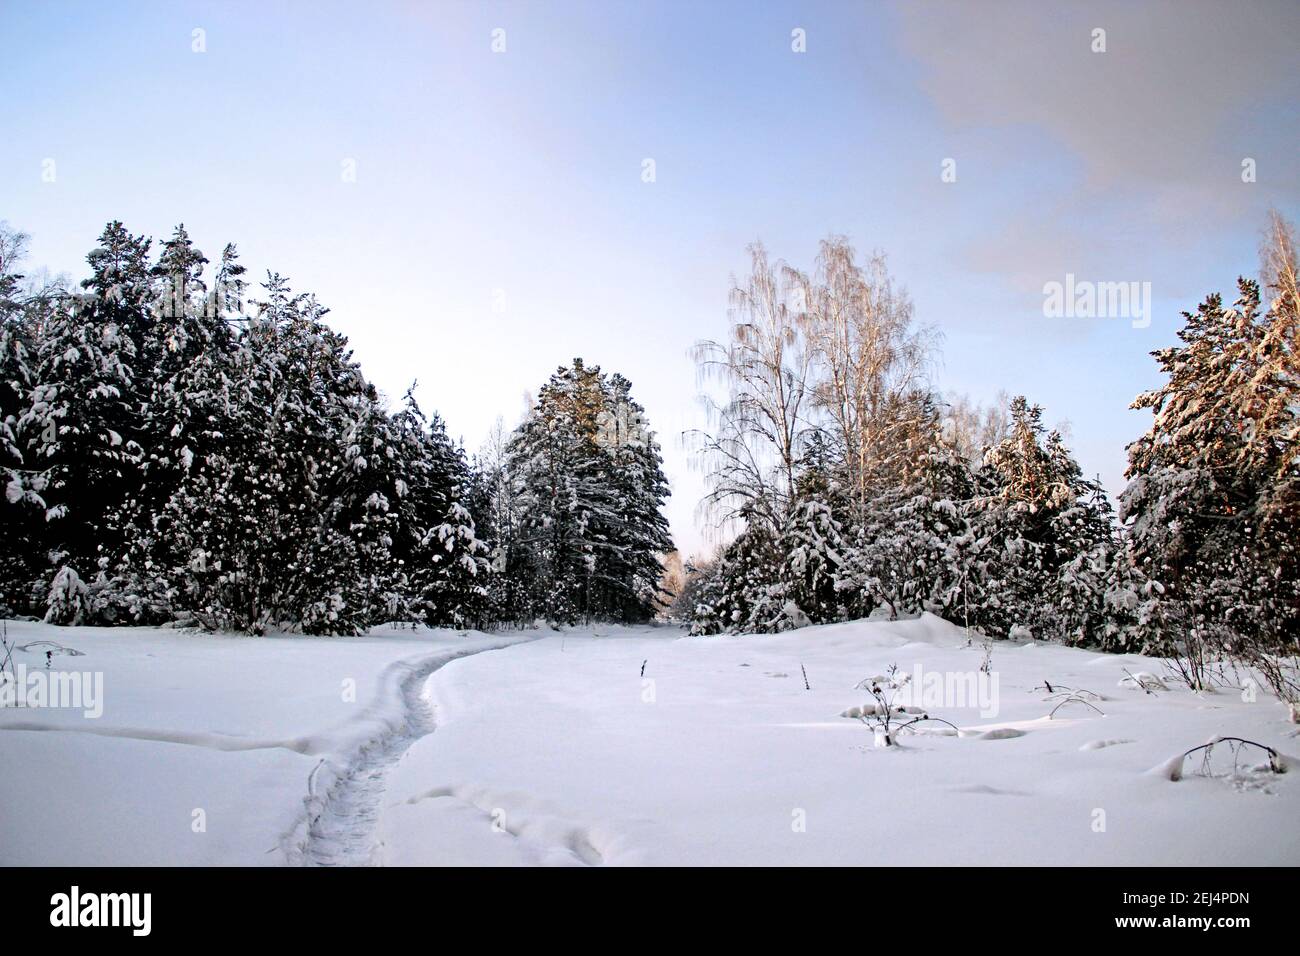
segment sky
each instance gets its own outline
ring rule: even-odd
[[[821,238],[845,234],[862,253],[879,249],[942,344],[934,387],[990,403],[1002,391],[1044,405],[1046,422],[1064,426],[1084,472],[1122,490],[1126,445],[1146,430],[1150,413],[1127,409],[1134,396],[1160,381],[1150,350],[1174,344],[1181,311],[1257,272],[1259,236],[1269,207],[1300,219],[1300,4],[1291,1],[1222,3],[880,2],[576,2],[170,3],[0,0],[0,83],[9,93],[0,152],[0,218],[31,235],[29,264],[83,278],[85,256],[109,219],[161,241],[180,221],[210,258],[232,241],[255,276],[273,268],[321,299],[370,378],[394,401],[417,379],[419,399],[474,453],[499,417],[511,428],[546,377],[575,356],[628,377],[661,442],[673,493],[667,509],[677,546],[687,555],[708,549],[713,534],[696,510],[704,483],[679,435],[702,424],[691,346],[727,335],[727,294],[756,239],[775,257],[810,270]],[[1093,282],[1150,282],[1152,321],[1045,315],[1044,285],[1070,276]]]

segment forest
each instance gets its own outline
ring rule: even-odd
[[[1153,352],[1164,383],[1133,401],[1152,415],[1149,430],[1128,445],[1127,486],[1115,505],[1027,395],[987,409],[943,397],[934,380],[937,339],[879,253],[863,258],[840,236],[826,239],[810,272],[773,260],[755,244],[749,275],[735,282],[727,337],[694,347],[709,426],[684,435],[709,484],[700,517],[718,532],[719,547],[668,574],[675,553],[662,507],[669,491],[658,440],[627,379],[579,358],[552,374],[519,424],[472,455],[450,438],[441,417],[418,406],[413,387],[393,407],[365,376],[321,303],[273,271],[254,288],[232,244],[209,262],[181,225],[160,245],[112,221],[87,256],[89,275],[79,282],[23,275],[27,236],[6,224],[0,237],[0,459],[6,491],[0,511],[0,613],[72,624],[190,623],[211,630],[353,634],[392,620],[473,629],[672,617],[698,634],[775,632],[813,624],[933,612],[985,639],[1024,635],[1082,646],[1176,657],[1192,686],[1204,686],[1225,660],[1258,668],[1282,698],[1294,702],[1300,591],[1300,383],[1295,252],[1291,225],[1274,214],[1262,245],[1260,275],[1184,314],[1179,344]]]
[[[146,624],[186,620],[207,629],[259,634],[274,629],[316,634],[355,634],[388,620],[465,628],[592,619],[643,621],[659,608],[660,556],[671,548],[661,508],[667,489],[658,446],[626,379],[577,360],[553,374],[520,426],[473,459],[449,438],[442,418],[419,408],[412,389],[391,409],[354,360],[345,337],[328,327],[325,307],[274,272],[253,292],[232,244],[212,263],[180,225],[154,256],[151,241],[112,221],[87,257],[90,273],[76,288],[61,280],[31,281],[18,272],[27,236],[6,226],[0,240],[0,461],[7,491],[0,518],[0,612],[72,624]]]

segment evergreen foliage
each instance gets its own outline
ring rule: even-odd
[[[397,620],[460,628],[549,620],[643,620],[660,610],[660,556],[672,549],[661,507],[668,492],[659,449],[625,378],[576,363],[555,375],[501,457],[480,470],[450,438],[439,415],[425,416],[411,390],[393,412],[356,364],[346,338],[326,324],[327,309],[271,272],[252,301],[236,248],[228,244],[213,264],[180,225],[159,248],[113,221],[87,258],[91,273],[75,293],[30,287],[17,270],[27,237],[0,227],[0,460],[6,496],[0,506],[0,611],[84,624],[191,622],[216,630],[359,634],[379,622]]]

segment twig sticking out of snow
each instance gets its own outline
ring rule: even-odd
[[[1049,719],[1053,719],[1056,713],[1059,709],[1067,704],[1074,703],[1082,704],[1095,711],[1098,715],[1105,716],[1105,713],[1088,700],[1076,693],[1063,696],[1063,697],[1049,713]]]
[[[923,722],[937,722],[945,725],[950,728],[960,736],[961,732],[959,727],[944,719],[931,717],[927,714],[923,714],[907,722],[898,726],[897,731],[900,732],[911,728],[916,724]]]
[[[1055,700],[1067,699],[1071,697],[1079,697],[1089,701],[1102,701],[1107,700],[1104,696],[1083,688],[1072,688],[1063,684],[1054,684],[1045,680],[1043,684],[1033,689],[1037,691],[1044,691],[1049,695],[1044,699],[1046,703]]]
[[[321,766],[325,763],[325,758],[322,758],[309,774],[308,785],[308,791],[309,797],[314,797],[314,779]]]
[[[805,685],[805,689],[809,691],[811,690],[808,678],[804,664],[801,661],[801,670],[803,678]]]
[[[648,662],[648,659],[643,660],[640,670],[640,676],[644,677],[645,673],[645,669]]]
[[[0,622],[0,646],[4,651],[4,657],[0,664],[0,683],[6,683],[10,678],[10,668],[12,665],[12,655],[14,647],[9,640],[7,632],[7,622]]]
[[[1127,676],[1119,681],[1119,686],[1141,688],[1146,694],[1154,696],[1156,690],[1169,690],[1168,686],[1157,676],[1145,671],[1140,671],[1136,674],[1129,672],[1127,668],[1123,668],[1124,672]]]
[[[1162,678],[1169,683],[1184,686],[1197,693],[1212,692],[1218,687],[1234,687],[1233,679],[1227,672],[1230,667],[1234,674],[1237,674],[1237,663],[1213,661],[1204,658],[1202,650],[1202,656],[1173,658],[1162,661]]]
[[[1241,750],[1248,746],[1264,751],[1268,754],[1268,771],[1279,774],[1286,772],[1288,767],[1288,761],[1272,747],[1239,737],[1219,736],[1170,759],[1152,771],[1173,781],[1182,780],[1184,763],[1186,758],[1197,752],[1203,752],[1200,774],[1210,776],[1210,759],[1215,746],[1221,743],[1227,744],[1233,755],[1233,773],[1237,771],[1237,763]]]

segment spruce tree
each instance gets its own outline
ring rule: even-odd
[[[519,511],[516,561],[505,572],[528,587],[521,599],[537,613],[551,620],[569,622],[588,619],[641,620],[654,613],[658,596],[659,556],[672,548],[660,507],[668,491],[658,447],[644,422],[643,410],[630,397],[630,383],[618,376],[609,381],[599,370],[576,358],[572,366],[559,369],[541,390],[534,408],[509,441],[506,466]]]
[[[439,416],[427,420],[414,398],[413,385],[392,422],[403,472],[397,502],[400,520],[393,552],[401,572],[406,615],[433,626],[482,627],[488,622],[489,579],[492,575],[487,544],[481,540],[469,505],[474,483],[462,450],[452,443]]]
[[[599,420],[598,443],[609,461],[604,473],[613,490],[612,508],[607,514],[607,543],[598,566],[601,584],[598,613],[612,619],[629,621],[645,619],[657,610],[665,596],[661,593],[662,557],[673,549],[666,519],[661,508],[669,494],[668,483],[662,469],[662,456],[642,406],[631,397],[631,382],[617,373],[609,379]]]
[[[1041,637],[1059,636],[1060,622],[1055,619],[1053,596],[1062,567],[1075,557],[1080,547],[1078,541],[1063,540],[1062,533],[1082,512],[1081,496],[1091,495],[1092,487],[1080,481],[1080,471],[1058,433],[1045,434],[1041,408],[1017,396],[1010,404],[1011,421],[1006,437],[990,450],[976,476],[975,494],[964,507],[968,529],[956,547],[957,562],[962,571],[963,613],[969,612],[969,620],[992,635],[1005,636],[1018,625]]]
[[[781,558],[776,537],[763,520],[753,517],[736,538],[721,551],[701,589],[701,596],[695,611],[692,634],[730,633],[735,634],[776,632],[794,626],[786,607],[785,589],[780,580]]]
[[[31,398],[18,423],[29,468],[41,471],[48,526],[46,537],[50,579],[58,568],[71,564],[83,579],[97,575],[110,561],[107,545],[113,538],[110,518],[140,483],[142,414],[135,374],[137,339],[149,326],[148,240],[132,237],[117,223],[111,223],[100,237],[101,245],[87,257],[92,269],[80,295],[61,300],[44,322],[35,350]]]
[[[836,494],[830,456],[820,436],[815,436],[801,462],[790,511],[783,524],[777,548],[782,556],[780,583],[787,605],[787,617],[819,624],[837,620],[842,612],[842,600],[836,584],[840,579],[846,549],[842,534],[843,525],[836,512],[847,510],[842,507],[843,495]]]
[[[47,477],[28,466],[30,453],[20,438],[20,419],[27,409],[34,383],[32,366],[37,328],[30,302],[20,286],[24,277],[17,271],[25,250],[26,235],[9,228],[7,223],[0,223],[0,483],[5,489],[0,501],[0,614],[26,613],[34,609],[31,585],[42,569],[45,501],[41,496]]]

